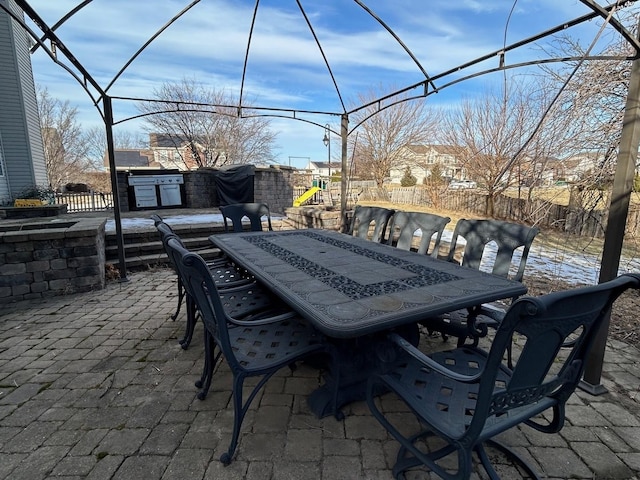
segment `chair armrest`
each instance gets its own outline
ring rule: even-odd
[[[242,326],[250,326],[250,327],[270,324],[275,323],[296,317],[298,315],[295,311],[291,311],[276,315],[271,316],[264,318],[258,318],[246,320],[246,319],[241,320],[232,318],[228,318],[233,325]],[[256,316],[258,317],[266,312],[259,312]]]
[[[436,362],[419,350],[398,334],[392,333],[387,338],[402,349],[408,354],[424,365],[426,368],[434,370],[443,375],[454,380],[464,383],[477,383],[482,376],[483,371],[473,376],[460,374],[451,370]]]
[[[495,306],[491,304],[482,304],[479,309],[477,313],[478,315],[482,315],[490,318],[496,322],[501,323],[506,313],[504,309]]]

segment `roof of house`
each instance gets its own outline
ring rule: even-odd
[[[315,168],[320,169],[337,168],[341,168],[341,163],[339,162],[324,162],[313,161],[309,162],[309,166],[314,166]]]
[[[183,135],[176,134],[151,133],[149,135],[149,143],[151,148],[178,148],[189,142]]]
[[[116,149],[114,152],[114,158],[116,167],[146,167],[150,166],[150,159],[146,152],[135,149]],[[108,165],[108,159],[105,154],[105,165]]]

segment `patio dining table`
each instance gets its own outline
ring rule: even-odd
[[[524,294],[527,288],[520,283],[424,255],[328,230],[303,229],[297,230],[219,234],[210,236],[210,241],[233,260],[245,268],[335,343],[340,353],[341,371],[339,375],[341,405],[363,397],[363,386],[372,369],[389,356],[384,339],[389,331],[396,330],[417,344],[417,321],[450,311]],[[313,411],[320,417],[330,414],[331,387],[329,378],[326,384],[308,398]]]

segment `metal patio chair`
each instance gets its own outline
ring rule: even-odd
[[[235,322],[242,322],[253,321],[266,318],[283,320],[295,316],[294,312],[282,301],[256,282],[234,287],[227,287],[221,290],[216,284],[219,299],[229,318]],[[191,340],[195,326],[200,313],[192,295],[189,290],[189,285],[186,284],[178,267],[178,275],[185,287],[187,311],[187,326],[181,346],[186,349]],[[211,346],[207,342],[207,337],[205,331],[205,360],[201,377],[194,385],[201,390],[196,394],[200,400],[204,400],[209,390],[217,357],[206,354]],[[167,238],[167,250],[172,262],[179,266],[181,256],[189,252],[179,238],[175,235]]]
[[[411,250],[415,236],[419,231],[420,239],[417,252],[421,254],[428,254],[437,259],[437,257],[443,231],[446,224],[452,219],[429,213],[417,212],[396,211],[393,216],[390,223],[389,230],[388,244],[404,250]],[[432,240],[433,238],[433,246],[431,252],[428,251]]]
[[[167,246],[167,239],[177,237],[182,244],[183,242],[165,222],[158,222],[156,227],[161,236],[162,243],[171,265],[177,276],[178,302],[177,308],[175,312],[170,318],[175,321],[180,311],[182,304],[186,297],[187,319],[184,337],[179,342],[183,349],[188,348],[192,338],[195,326],[197,322],[196,313],[192,303],[187,295],[182,281],[177,269],[174,256],[172,255]],[[249,276],[245,271],[236,267],[231,263],[222,259],[212,262],[208,262],[208,267],[215,282],[220,289],[225,289],[250,286],[254,284],[254,279]]]
[[[243,321],[230,317],[208,272],[206,264],[198,254],[186,251],[174,240],[169,240],[169,246],[180,253],[179,268],[188,292],[192,295],[205,323],[208,349],[207,354],[210,362],[216,362],[215,347],[217,346],[228,363],[233,375],[233,384],[232,393],[234,412],[234,422],[232,436],[228,450],[219,459],[225,466],[231,462],[237,446],[242,423],[251,403],[265,383],[279,370],[298,361],[322,354],[330,356],[332,375],[339,375],[335,364],[337,356],[333,354],[333,347],[325,341],[324,337],[298,315],[291,315],[284,319],[280,316]],[[243,397],[244,381],[250,377],[260,377],[244,402]],[[336,405],[337,389],[332,400]]]
[[[353,216],[349,228],[349,234],[355,236],[373,241],[379,243],[383,242],[388,224],[395,210],[378,207],[374,207],[357,205],[354,210]],[[373,223],[373,230],[371,236],[369,234]]]
[[[223,217],[225,232],[241,232],[244,230],[243,219],[246,218],[250,221],[250,231],[263,231],[262,219],[266,216],[267,228],[270,232],[273,230],[271,222],[269,207],[263,203],[238,203],[219,207]],[[231,225],[228,224],[230,220]]]
[[[459,219],[453,233],[447,260],[456,262],[455,256],[462,238],[466,242],[463,249],[461,265],[471,268],[480,269],[482,260],[490,244],[496,249],[495,258],[491,267],[491,273],[518,281],[522,280],[531,245],[540,229],[520,224],[496,220],[479,220]],[[490,304],[485,304],[467,309],[457,310],[435,317],[428,318],[420,322],[430,331],[439,331],[445,339],[450,335],[458,338],[458,347],[463,345],[469,337],[476,346],[478,339],[488,333],[488,327],[497,325],[505,310]],[[517,249],[522,249],[521,256],[513,255]],[[511,275],[512,263],[515,268],[515,274]]]
[[[587,354],[615,299],[628,288],[640,289],[640,274],[628,274],[599,285],[549,294],[539,297],[522,297],[514,302],[499,325],[489,351],[472,346],[459,347],[453,350],[425,355],[395,333],[389,338],[398,348],[398,359],[387,371],[370,379],[368,384],[367,403],[376,419],[401,443],[393,471],[395,479],[402,479],[407,470],[423,465],[443,479],[468,479],[472,471],[472,453],[476,453],[489,478],[499,478],[491,464],[484,445],[496,448],[525,468],[531,478],[538,478],[534,471],[514,452],[493,438],[497,435],[521,423],[546,434],[561,431],[565,420],[565,404],[582,377]],[[395,404],[388,398],[379,403],[375,398],[381,387],[391,391],[405,403],[418,419],[420,432],[409,436],[406,418],[383,413],[379,406]],[[522,335],[525,340],[514,369],[503,363],[503,357],[515,333]]]

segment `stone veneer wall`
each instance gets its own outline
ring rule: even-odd
[[[256,168],[254,179],[254,201],[268,204],[272,212],[283,214],[286,208],[292,207],[296,169],[288,166],[272,166],[268,168]],[[197,170],[184,172],[184,186],[186,199],[184,207],[189,208],[215,208],[219,206],[219,201],[213,175],[216,169],[202,168]],[[126,212],[130,210],[127,177],[129,172],[119,171],[118,176],[118,185],[121,211]]]
[[[0,236],[0,305],[14,301],[40,298],[105,288],[105,219],[87,219],[73,222],[65,222],[64,227],[1,231]],[[54,227],[53,223],[43,225]],[[13,227],[2,225],[6,228]]]
[[[340,209],[326,209],[316,206],[303,206],[301,207],[292,207],[285,209],[287,220],[291,227],[298,229],[312,228],[316,228],[332,230],[340,230]]]
[[[294,168],[282,166],[274,166],[270,168],[256,168],[254,183],[254,199],[256,202],[265,203],[269,206],[271,212],[283,214],[286,208],[291,207],[293,203],[294,174],[296,170]]]

